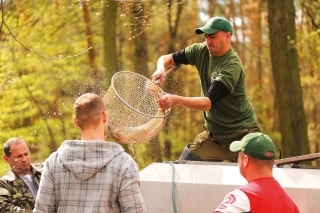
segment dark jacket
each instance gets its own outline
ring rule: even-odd
[[[19,213],[24,213],[29,212],[31,213],[34,207],[35,199],[32,194],[28,187],[21,178],[17,175],[10,169],[7,174],[0,178],[0,213],[6,213],[10,212]],[[39,185],[41,173],[43,167],[43,163],[38,163],[40,164],[35,164],[31,165],[31,171],[35,178],[36,183]]]

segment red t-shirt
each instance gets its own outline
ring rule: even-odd
[[[258,179],[244,186],[238,188],[227,194],[223,201],[216,209],[213,213],[229,213],[233,212],[256,213],[299,213],[299,210],[296,204],[287,193],[273,177],[268,178],[264,178]]]

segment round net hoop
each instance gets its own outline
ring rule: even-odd
[[[137,73],[128,71],[120,71],[113,75],[110,86],[103,99],[107,109],[109,124],[109,134],[118,142],[128,144],[139,143],[153,139],[161,130],[165,125],[170,109],[165,111],[161,110],[156,102],[158,97],[146,90],[146,85],[154,84],[156,86],[151,80]],[[163,92],[161,88],[158,88],[160,92]]]

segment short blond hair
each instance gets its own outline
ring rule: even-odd
[[[104,111],[106,111],[106,107],[101,96],[91,93],[86,93],[77,98],[74,104],[74,110],[78,125],[80,129],[83,129],[87,127],[94,126],[92,127],[97,126],[99,122]]]

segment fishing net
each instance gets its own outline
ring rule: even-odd
[[[165,111],[160,109],[156,101],[159,95],[163,93],[161,89],[149,79],[137,73],[126,71],[120,71],[113,75],[111,82],[111,85],[103,98],[107,108],[109,127],[109,135],[119,143],[128,144],[132,144],[147,141],[152,139],[159,133],[166,123],[170,110],[171,109]]]

